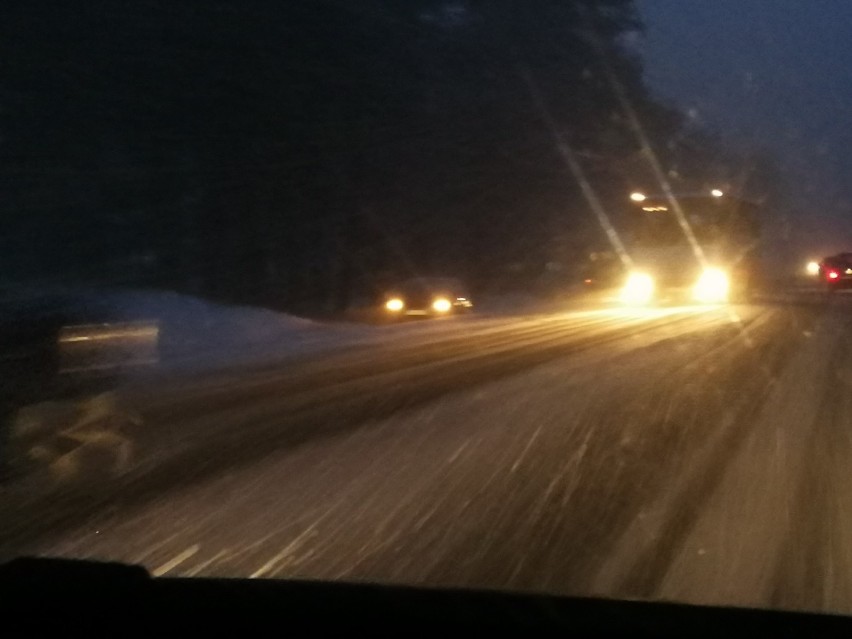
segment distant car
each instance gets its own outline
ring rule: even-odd
[[[820,266],[819,274],[820,278],[827,286],[830,293],[841,289],[852,288],[852,253],[847,252],[824,258]]]
[[[393,317],[412,316],[443,316],[471,310],[474,305],[465,286],[458,280],[454,278],[439,278],[421,277],[407,280],[388,291],[385,297],[383,306],[386,313]]]

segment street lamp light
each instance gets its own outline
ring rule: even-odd
[[[640,202],[645,201],[646,197],[643,193],[639,192],[634,192],[630,194],[630,199],[635,202]]]
[[[721,197],[725,194],[719,189],[712,189],[710,194],[714,197]]]

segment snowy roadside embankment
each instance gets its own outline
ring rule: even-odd
[[[119,318],[156,322],[159,327],[161,367],[171,369],[201,370],[248,363],[259,360],[299,355],[342,348],[365,337],[365,327],[347,324],[329,325],[262,308],[242,306],[227,306],[171,292],[153,291],[135,291],[110,294],[103,299]]]
[[[73,388],[59,397],[49,370],[33,376],[33,391],[18,401],[8,425],[10,450],[3,454],[19,474],[30,476],[36,470],[47,471],[36,475],[49,491],[57,480],[62,484],[92,479],[93,468],[112,476],[120,476],[153,451],[138,450],[139,432],[150,432],[151,426],[141,415],[134,395],[149,393],[149,398],[183,393],[191,385],[218,378],[218,371],[229,375],[241,367],[285,366],[286,361],[315,355],[323,357],[351,349],[368,358],[377,347],[406,348],[416,344],[422,346],[463,335],[470,335],[513,320],[506,316],[523,306],[519,300],[493,304],[503,312],[436,319],[367,324],[317,322],[262,308],[223,305],[167,291],[136,290],[76,291],[29,298],[19,319],[46,326],[45,337],[69,323],[76,326],[110,324],[109,333],[122,323],[155,327],[157,359],[145,365],[112,370],[88,383],[88,371],[70,377],[60,374]],[[100,346],[98,339],[83,336],[81,344],[91,344],[98,356],[109,359],[112,346]],[[51,347],[62,350],[63,345],[54,341]]]
[[[157,370],[189,373],[331,352],[355,346],[383,345],[416,336],[436,338],[457,332],[462,322],[468,331],[478,323],[499,321],[503,318],[566,310],[577,305],[569,300],[542,299],[530,294],[489,294],[476,298],[474,312],[464,317],[450,317],[426,321],[420,318],[391,322],[380,309],[365,309],[361,322],[318,322],[259,307],[225,305],[170,291],[115,289],[74,289],[22,293],[9,303],[15,314],[8,319],[16,328],[34,328],[43,347],[56,348],[56,337],[62,327],[91,324],[132,323],[156,327]],[[124,372],[130,375],[150,369],[132,367]]]
[[[533,314],[549,310],[532,296],[491,295],[478,300],[475,312],[468,316],[440,318],[436,321],[424,321],[420,318],[392,321],[379,309],[367,310],[362,321],[314,321],[260,307],[225,305],[170,291],[114,289],[64,289],[49,291],[25,291],[4,302],[9,310],[6,323],[16,332],[26,332],[27,344],[20,343],[22,350],[32,354],[35,345],[44,352],[64,348],[57,340],[63,329],[88,325],[139,325],[155,328],[156,371],[193,373],[337,351],[356,346],[384,345],[416,336],[438,338],[459,331],[459,321],[469,329],[481,321],[490,322],[514,315]],[[122,377],[153,370],[151,366],[131,367],[120,372]],[[95,343],[83,332],[77,347]],[[114,340],[101,343],[108,353]]]

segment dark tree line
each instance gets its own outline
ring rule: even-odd
[[[670,179],[682,185],[730,179],[737,174],[719,142],[649,94],[632,43],[642,27],[632,0],[312,0],[308,2],[140,1],[91,0],[79,3],[25,3],[0,9],[0,55],[4,80],[0,90],[0,196],[4,225],[0,247],[0,271],[6,281],[65,281],[159,286],[230,300],[304,310],[346,306],[395,278],[424,273],[460,275],[478,287],[532,285],[552,266],[568,268],[606,240],[573,175],[560,159],[556,144],[565,142],[575,152],[593,189],[616,222],[627,191],[653,183],[645,151],[613,87],[622,90]],[[530,93],[529,79],[541,94],[557,130],[547,127]]]

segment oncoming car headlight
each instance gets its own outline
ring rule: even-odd
[[[704,271],[695,285],[693,293],[696,301],[707,303],[717,303],[726,301],[728,297],[730,285],[728,276],[721,270],[714,268],[709,268]]]
[[[387,301],[385,305],[386,309],[390,311],[396,312],[401,311],[404,307],[404,302],[398,298],[394,298]]]
[[[649,275],[642,273],[632,273],[628,278],[626,283],[621,292],[620,299],[623,303],[630,304],[646,304],[652,299],[655,286],[653,278]]]
[[[447,299],[443,298],[439,298],[434,300],[432,306],[433,310],[440,312],[445,312],[449,311],[452,307],[451,302]]]

